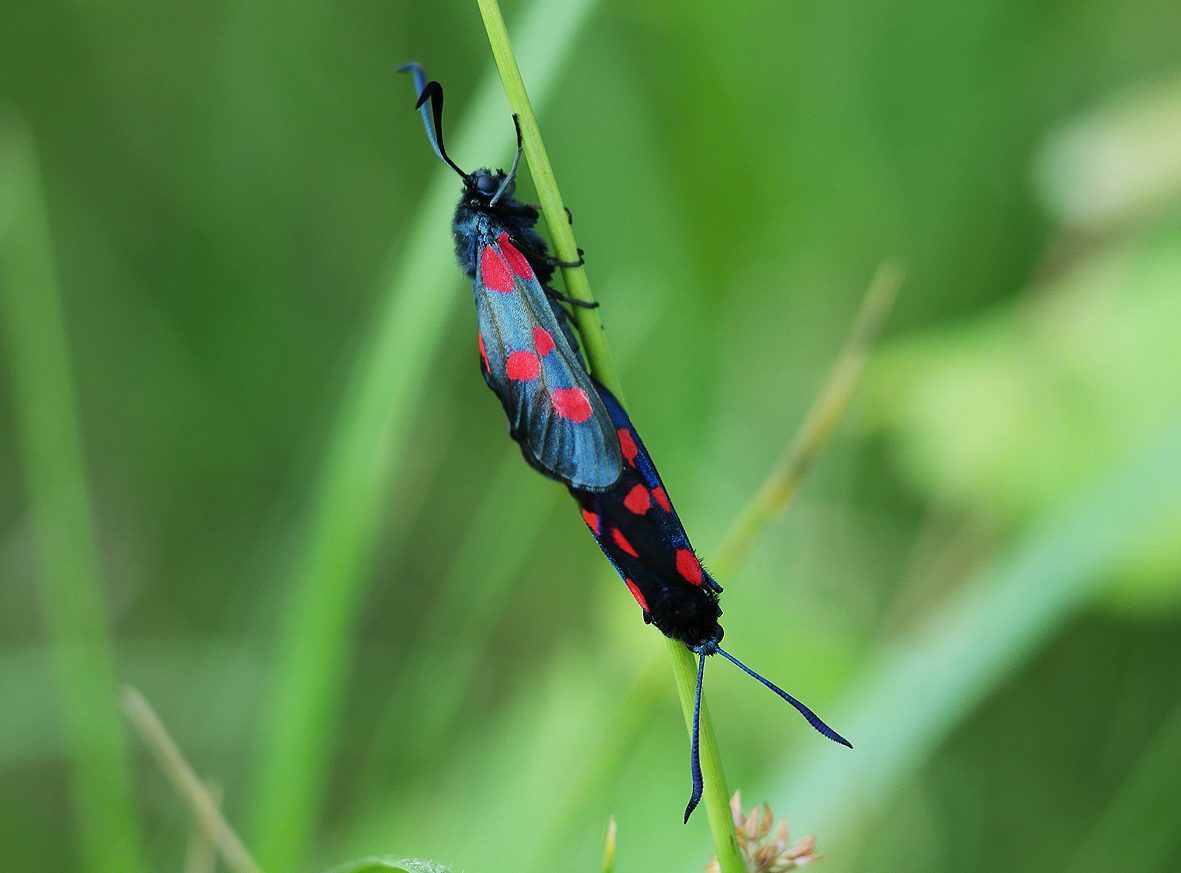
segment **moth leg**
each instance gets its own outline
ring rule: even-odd
[[[595,309],[601,305],[598,301],[591,303],[571,297],[546,286],[545,290],[546,294],[553,299],[560,301],[569,305],[589,309]]]
[[[582,248],[577,249],[578,261],[566,261],[550,256],[543,246],[540,250],[537,246],[531,245],[524,240],[516,240],[517,247],[523,252],[530,261],[544,264],[549,267],[577,268],[585,264],[585,252]]]
[[[584,249],[578,248],[578,261],[565,261],[551,257],[544,257],[543,259],[549,266],[569,268],[581,267],[585,264]]]
[[[568,224],[573,225],[573,218],[571,210],[567,207],[563,207],[568,220]],[[522,206],[533,210],[539,213],[540,211],[540,204],[522,204]]]

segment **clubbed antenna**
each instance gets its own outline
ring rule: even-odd
[[[699,748],[699,730],[701,697],[706,654],[700,652],[696,684],[691,743],[691,765],[693,784],[692,793],[684,814],[684,821],[686,824],[700,801],[703,791],[703,779],[700,765]]]
[[[684,819],[686,823],[699,803],[703,793],[703,780],[700,763],[699,750],[700,712],[705,660],[707,655],[716,652],[767,687],[791,705],[804,716],[814,729],[830,740],[852,749],[852,744],[830,727],[805,705],[719,647],[714,645],[698,652],[699,661],[696,684],[692,727],[691,750],[691,766],[693,785],[692,794],[685,811]]]
[[[423,69],[418,64],[410,63],[399,68],[397,72],[408,72],[413,75],[419,96],[416,105],[422,114],[428,139],[437,155],[465,180],[469,177],[446,153],[443,139],[442,114],[444,97],[442,85],[436,81],[427,81]],[[426,105],[428,99],[431,105],[429,113]]]
[[[717,648],[716,652],[770,689],[800,712],[817,731],[827,738],[848,748],[852,748],[852,744],[830,727],[805,705],[774,684],[745,665],[721,648]]]
[[[517,147],[513,163],[509,173],[499,187],[490,201],[490,205],[495,205],[505,191],[510,189],[514,182],[516,177],[523,149],[522,134],[518,115],[514,113],[513,118],[516,133]]]

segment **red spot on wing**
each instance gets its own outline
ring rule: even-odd
[[[579,387],[567,388],[557,388],[552,390],[551,395],[554,410],[561,417],[577,423],[586,422],[592,416],[592,408],[588,397],[585,391]]]
[[[505,368],[507,376],[511,379],[517,381],[529,381],[539,377],[541,369],[540,361],[534,353],[527,351],[514,351],[508,357]]]
[[[702,585],[703,573],[700,563],[692,551],[687,549],[677,549],[675,559],[677,570],[682,577],[692,584],[698,586]]]
[[[601,520],[599,515],[584,508],[580,510],[583,520],[594,535],[598,537],[601,531]]]
[[[636,584],[630,578],[624,578],[625,583],[638,603],[645,612],[650,612],[646,599]]]
[[[533,279],[533,272],[527,260],[521,252],[513,246],[505,232],[501,232],[498,236],[497,240],[503,255],[513,273],[525,279]]]
[[[490,245],[486,245],[482,251],[480,259],[480,275],[482,284],[490,290],[502,293],[508,293],[514,291],[514,281],[508,265],[503,257]]]
[[[543,358],[551,352],[555,347],[555,343],[550,333],[544,328],[537,324],[533,329],[533,339],[535,348],[538,356]]]
[[[616,545],[623,551],[633,557],[639,557],[634,548],[618,528],[611,528],[612,537]]]
[[[651,491],[652,496],[661,507],[663,509],[667,512],[671,512],[672,510],[671,504],[663,487],[657,487]]]
[[[490,372],[491,370],[486,351],[483,339],[482,334],[478,333],[478,343],[480,356],[482,360],[485,371]]]
[[[647,512],[650,507],[650,498],[647,489],[641,484],[636,484],[628,493],[624,499],[624,506],[633,513],[641,515]]]
[[[622,452],[625,459],[630,466],[635,467],[635,459],[638,452],[636,444],[629,429],[625,428],[619,428],[617,432]]]

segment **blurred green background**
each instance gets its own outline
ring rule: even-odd
[[[525,468],[478,373],[469,292],[449,253],[448,213],[459,186],[430,153],[398,63],[414,58],[447,85],[450,151],[465,168],[510,161],[513,135],[475,4],[55,3],[7,9],[0,44],[0,830],[5,870],[180,870],[189,837],[188,811],[117,711],[118,685],[134,684],[154,705],[266,870],[316,871],[371,852],[432,858],[466,872],[597,870],[608,815],[619,819],[618,872],[699,870],[711,853],[704,815],[683,827],[688,744],[660,641],[600,556],[561,489]],[[706,689],[731,784],[817,837],[823,871],[1181,870],[1181,108],[1181,14],[1173,0],[1114,2],[632,4],[539,0],[504,7],[636,420],[705,562],[785,448],[833,360],[876,263],[896,257],[908,270],[900,301],[849,413],[789,514],[768,528],[739,572],[722,579],[730,650],[812,705],[857,745],[852,753],[821,741],[784,705],[720,660],[707,671]]]

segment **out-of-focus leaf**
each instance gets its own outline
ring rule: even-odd
[[[450,868],[430,861],[411,859],[394,859],[390,857],[371,857],[345,863],[332,869],[328,873],[451,873]]]
[[[1181,197],[1181,77],[1145,87],[1110,101],[1092,113],[1065,126],[1047,140],[1035,166],[1035,181],[1043,201],[1066,226],[1094,230],[1127,222],[1152,213]]]
[[[1166,423],[1181,407],[1181,346],[1176,339],[1176,325],[1181,323],[1181,300],[1176,277],[1181,274],[1181,224],[1176,221],[1081,264],[1032,297],[1002,306],[972,324],[958,325],[903,341],[885,354],[876,370],[872,403],[874,424],[895,435],[899,464],[916,489],[960,504],[1007,527],[1020,526],[1073,499],[1086,481]],[[1174,534],[1181,519],[1169,517],[1145,529],[1131,557],[1135,571],[1124,576],[1115,596],[1124,604],[1156,608],[1166,602],[1181,603],[1181,587],[1174,582],[1181,567],[1181,541]]]

